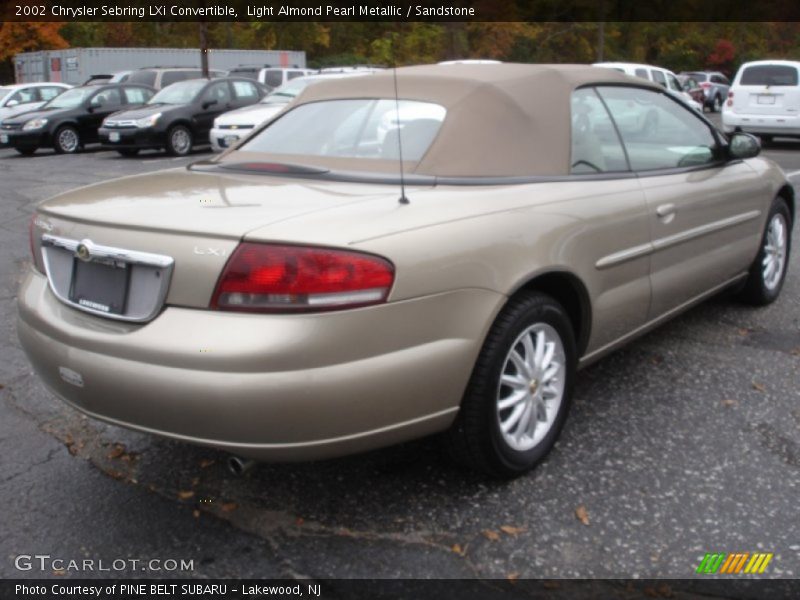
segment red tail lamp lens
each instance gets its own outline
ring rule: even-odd
[[[226,265],[212,298],[211,307],[215,309],[264,312],[312,311],[350,308],[385,302],[394,279],[394,268],[390,262],[380,257],[357,252],[323,248],[253,243],[242,243],[236,249]]]

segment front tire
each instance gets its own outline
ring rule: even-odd
[[[185,125],[176,125],[169,130],[167,134],[167,152],[174,156],[187,156],[191,151],[193,143],[192,134],[190,130]]]
[[[785,279],[791,245],[791,233],[792,225],[791,214],[784,198],[779,197],[774,200],[768,216],[760,247],[756,258],[752,264],[741,294],[742,299],[748,303],[759,306],[767,305],[778,298]]]
[[[565,310],[549,296],[539,293],[527,293],[511,300],[493,324],[478,358],[458,415],[446,438],[449,451],[457,462],[495,477],[509,478],[518,476],[530,470],[551,450],[562,428],[570,407],[577,360],[577,354],[573,329]]]
[[[71,154],[75,153],[80,149],[81,143],[79,132],[73,126],[66,125],[59,128],[56,132],[54,138],[54,148],[57,153],[62,154]]]

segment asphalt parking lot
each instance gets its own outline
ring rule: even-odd
[[[16,288],[28,261],[28,219],[36,203],[56,193],[101,180],[184,165],[207,154],[175,159],[155,153],[128,159],[100,150],[62,157],[45,150],[30,158],[0,149],[0,413],[0,577],[145,575],[174,577],[494,578],[691,577],[705,552],[774,552],[767,574],[777,578],[800,578],[800,388],[800,262],[796,248],[781,299],[766,309],[751,309],[725,297],[711,300],[580,373],[572,413],[554,453],[530,475],[509,483],[492,482],[458,469],[442,455],[433,439],[364,455],[314,464],[261,465],[239,479],[227,472],[223,453],[155,438],[90,421],[52,397],[34,375],[16,339]],[[192,571],[59,572],[52,569],[19,571],[14,558],[22,554],[45,554],[64,559],[193,559]],[[778,142],[764,151],[800,184],[800,142]]]

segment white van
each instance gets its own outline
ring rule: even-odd
[[[800,137],[800,61],[765,60],[744,63],[737,72],[723,108],[722,117],[723,130],[727,133],[739,130],[758,135],[766,142],[771,141],[773,136]]]
[[[674,73],[665,68],[644,64],[620,62],[602,62],[600,63],[595,63],[591,66],[613,69],[634,77],[639,77],[658,84],[662,86],[675,97],[679,98],[696,110],[702,113],[702,106],[697,102],[693,100],[689,94],[685,91]]]

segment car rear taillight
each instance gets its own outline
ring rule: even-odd
[[[733,91],[729,91],[727,97],[728,99],[726,103],[728,107],[733,106],[733,101],[734,93]]]
[[[701,87],[705,89],[713,87],[712,86],[712,84],[708,82],[703,82],[699,84],[700,86]]]
[[[211,308],[222,310],[266,312],[316,311],[351,308],[385,302],[394,280],[394,266],[385,259],[365,253],[335,249],[245,242],[238,246],[226,264],[212,297]]]

